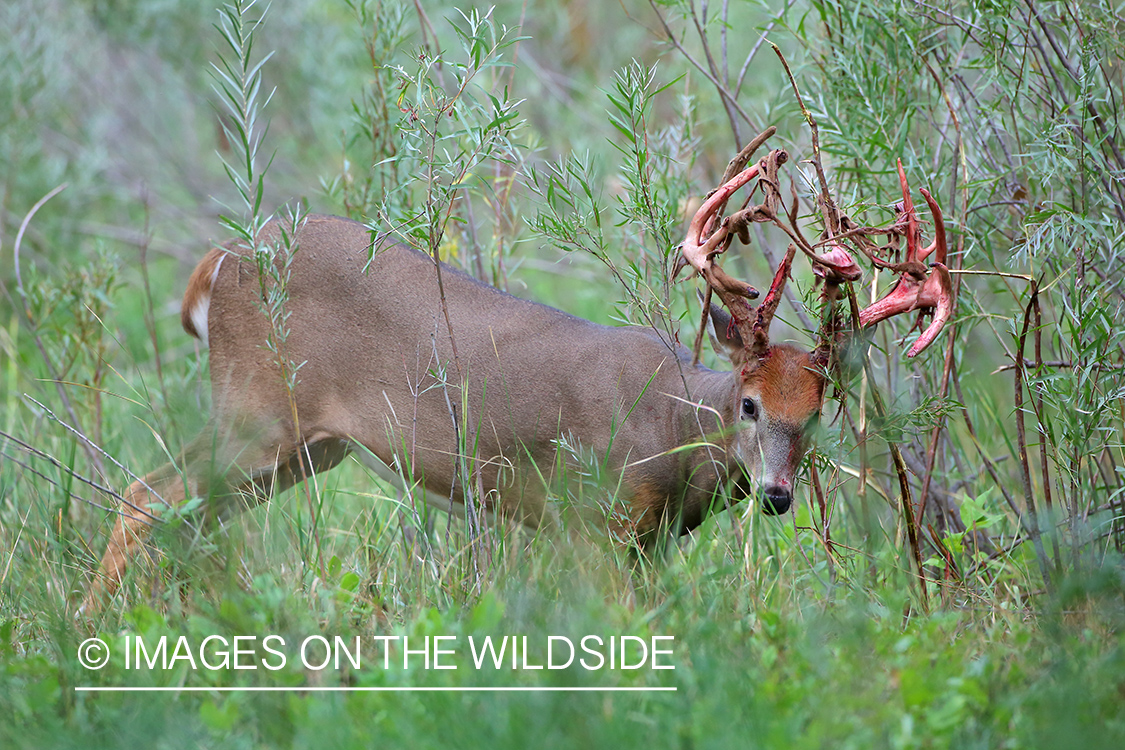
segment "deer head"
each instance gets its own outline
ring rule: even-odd
[[[789,509],[797,469],[807,449],[810,428],[817,420],[822,406],[831,352],[855,332],[902,313],[935,311],[933,320],[907,353],[914,358],[934,340],[953,311],[953,290],[945,263],[947,250],[941,211],[927,190],[921,190],[935,222],[935,240],[922,250],[919,225],[901,162],[897,165],[904,199],[890,228],[855,228],[846,216],[832,217],[837,232],[815,246],[805,241],[796,224],[795,204],[784,222],[779,211],[778,167],[788,160],[787,152],[777,149],[719,186],[705,201],[692,220],[672,277],[689,264],[703,279],[729,312],[710,304],[710,315],[717,347],[732,362],[738,375],[735,414],[739,415],[732,446],[743,468],[761,484],[764,510],[779,514]],[[818,345],[811,353],[789,344],[770,344],[769,329],[790,273],[797,248],[810,258],[815,274],[824,281],[824,294],[829,307]],[[714,260],[727,249],[736,234],[747,241],[749,222],[773,222],[794,240],[777,268],[769,290],[760,304],[751,304],[760,294],[752,287],[727,275]],[[851,241],[876,265],[900,274],[892,292],[859,313],[856,327],[840,326],[831,307],[842,285],[859,279],[862,273],[843,243]],[[755,180],[765,196],[763,202],[719,220],[718,216],[735,191]],[[878,256],[887,249],[896,248],[899,235],[906,236],[906,259],[900,263],[886,262]],[[876,248],[867,238],[879,234],[891,235],[888,248]],[[934,261],[928,267],[922,262],[933,253]]]

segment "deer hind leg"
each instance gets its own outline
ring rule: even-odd
[[[92,613],[119,588],[129,563],[143,545],[160,519],[160,506],[180,507],[188,496],[208,498],[203,515],[204,522],[238,512],[292,486],[312,474],[329,470],[348,454],[348,441],[320,435],[298,445],[291,440],[278,439],[278,429],[266,430],[267,438],[252,441],[228,440],[220,444],[208,432],[197,438],[186,448],[183,471],[170,462],[131,484],[118,507],[118,516],[99,567],[79,611]],[[231,457],[221,462],[220,456]]]
[[[159,516],[155,509],[162,503],[172,507],[180,505],[185,498],[184,479],[173,463],[168,463],[130,485],[118,506],[118,514],[99,567],[79,611],[86,612],[95,610],[100,602],[112,595],[119,587],[128,563],[151,533],[153,525],[158,522]]]

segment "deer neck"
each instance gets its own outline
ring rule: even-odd
[[[684,531],[696,527],[711,511],[725,486],[730,485],[734,498],[739,499],[749,491],[748,482],[737,460],[733,446],[735,436],[733,431],[737,424],[736,405],[740,382],[738,372],[711,370],[699,365],[684,373],[690,398],[678,404],[678,420],[683,431],[683,443],[700,446],[686,453],[688,476],[683,499],[683,517]]]

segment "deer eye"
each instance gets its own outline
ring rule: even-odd
[[[753,420],[757,420],[758,416],[758,407],[755,401],[748,397],[742,400],[742,406],[743,418]]]

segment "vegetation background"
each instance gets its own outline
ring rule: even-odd
[[[493,746],[500,747],[1125,747],[1125,512],[1123,504],[1125,153],[1125,7],[1113,0],[808,0],[757,2],[407,2],[293,0],[231,8],[209,0],[8,0],[0,11],[0,746],[11,747]],[[640,563],[614,544],[467,540],[463,524],[432,518],[353,463],[241,516],[222,533],[194,534],[191,514],[170,513],[155,559],[139,565],[106,611],[76,620],[74,611],[112,523],[110,494],[175,453],[205,422],[207,356],[179,329],[178,305],[188,273],[208,247],[278,210],[314,210],[398,225],[417,243],[500,287],[599,322],[668,325],[690,342],[697,316],[693,282],[667,287],[666,270],[692,203],[714,186],[735,151],[768,124],[797,159],[813,158],[812,133],[778,55],[783,53],[813,123],[834,197],[856,218],[884,225],[899,194],[894,160],[943,204],[960,294],[953,324],[917,362],[900,354],[912,320],[881,325],[866,373],[839,383],[819,435],[793,515],[772,519],[745,503],[717,516],[658,560]],[[390,670],[238,671],[83,669],[76,647],[95,633],[119,649],[127,635],[221,635],[477,635],[675,635],[675,671]],[[672,693],[78,693],[79,686],[667,686]],[[808,343],[818,314],[813,276],[801,266],[779,336]],[[761,287],[784,240],[765,231],[725,263]],[[819,231],[808,162],[789,165],[810,230]],[[867,272],[856,293],[864,300],[888,285]],[[561,492],[613,494],[590,477]]]

